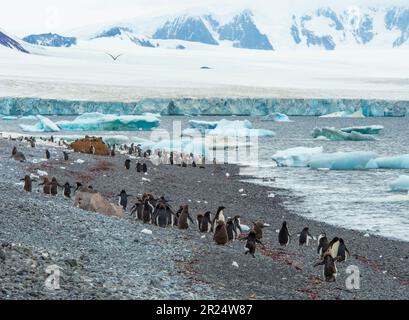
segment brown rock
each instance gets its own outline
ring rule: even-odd
[[[78,140],[70,144],[70,146],[75,152],[91,154],[106,156],[110,155],[110,152],[108,146],[103,142],[102,138],[88,137],[87,138],[81,139]]]

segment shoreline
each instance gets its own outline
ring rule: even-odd
[[[251,177],[238,175],[239,169],[238,165],[221,165],[216,169],[209,165],[205,169],[176,167],[161,165],[157,167],[149,165],[148,182],[137,175],[133,167],[128,172],[122,167],[126,156],[102,157],[71,153],[70,164],[59,160],[52,160],[36,164],[18,163],[7,157],[14,144],[28,156],[28,160],[43,157],[44,147],[39,145],[33,150],[26,144],[0,138],[1,158],[5,166],[0,166],[0,188],[6,204],[0,207],[0,221],[12,230],[0,230],[0,241],[16,242],[31,246],[36,250],[45,249],[55,251],[51,256],[65,255],[64,247],[68,256],[73,256],[85,266],[69,268],[72,272],[71,292],[58,293],[50,298],[93,298],[92,292],[80,280],[85,276],[103,282],[107,275],[98,266],[128,270],[138,266],[156,250],[151,272],[144,274],[134,291],[124,294],[129,285],[123,284],[114,285],[120,292],[102,287],[95,293],[97,299],[117,298],[132,299],[154,299],[156,295],[149,291],[143,296],[136,288],[143,286],[145,281],[162,293],[168,292],[170,285],[177,294],[163,294],[164,298],[212,299],[409,299],[408,243],[377,236],[364,237],[363,232],[350,230],[307,219],[283,207],[283,200],[300,201],[288,190],[280,190],[247,182]],[[42,169],[63,182],[68,179],[72,184],[81,177],[86,180],[111,201],[117,203],[115,195],[123,188],[130,194],[151,192],[158,196],[164,195],[170,198],[175,208],[184,202],[190,206],[192,218],[205,209],[215,211],[220,204],[226,206],[226,216],[241,215],[243,224],[251,225],[252,220],[267,222],[272,227],[264,229],[265,236],[262,241],[267,248],[257,247],[256,260],[244,254],[244,242],[235,241],[224,246],[217,246],[209,233],[204,240],[195,227],[185,231],[160,228],[135,222],[128,216],[124,219],[108,218],[73,208],[70,202],[60,196],[53,198],[35,192],[28,194],[22,191],[22,186],[12,183],[24,176],[24,172]],[[336,283],[322,282],[322,269],[311,267],[318,259],[316,252],[316,240],[310,247],[299,247],[296,236],[287,248],[282,248],[278,245],[276,229],[280,228],[284,219],[288,222],[290,233],[294,234],[309,226],[312,234],[317,236],[324,228],[329,238],[339,236],[344,238],[352,256],[347,262],[338,264],[339,277]],[[357,265],[361,273],[361,290],[351,291],[345,289],[346,267],[351,264]],[[109,241],[110,254],[118,257],[107,262],[100,260],[107,252],[89,254],[94,245],[102,244]],[[144,227],[152,230],[155,241],[161,245],[156,247],[146,235],[139,233]],[[90,259],[81,260],[75,247],[76,241],[80,241],[82,250]],[[103,172],[93,171],[101,161],[109,164],[109,169]],[[103,230],[104,238],[91,229],[89,235],[82,225]],[[64,210],[55,218],[47,206],[55,209],[61,205]],[[41,240],[37,228],[46,225],[49,231]],[[154,274],[167,270],[165,285]],[[38,298],[17,290],[14,297]],[[133,247],[143,255],[119,249]],[[39,297],[50,297],[49,292],[38,290]],[[32,202],[37,204],[36,210],[24,210]],[[52,148],[53,158],[63,151],[58,148]],[[86,163],[70,165],[75,159],[83,159]],[[46,215],[51,225],[45,224],[41,215]],[[5,180],[11,180],[11,188],[6,188]],[[27,232],[27,224],[33,228],[33,234]],[[111,235],[117,226],[122,232]],[[123,275],[116,275],[113,280],[123,279]],[[267,198],[270,192],[275,194],[275,198]],[[240,195],[239,189],[244,189],[245,196]],[[81,224],[74,220],[79,214]],[[231,266],[234,260],[240,267]],[[17,217],[10,218],[11,210]],[[38,277],[44,279],[39,269]],[[63,226],[58,219],[65,219]],[[68,236],[65,229],[74,234]],[[132,239],[125,238],[133,234]]]

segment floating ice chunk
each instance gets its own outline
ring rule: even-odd
[[[369,169],[368,163],[377,156],[375,152],[337,152],[339,153],[313,155],[309,162],[309,166],[314,169],[319,169],[325,168],[331,170],[358,170]]]
[[[405,154],[403,155],[394,156],[388,157],[384,157],[376,158],[375,161],[377,165],[378,168],[383,169],[409,169],[409,154]]]
[[[340,130],[347,133],[356,132],[363,134],[379,134],[380,131],[384,129],[384,127],[380,125],[371,125],[367,126],[361,126],[353,127],[343,128]]]
[[[286,114],[278,113],[272,113],[274,114],[270,114],[262,118],[262,121],[267,121],[284,122],[293,122],[293,121],[289,119],[289,118]]]
[[[323,127],[325,128],[316,128],[312,131],[312,135],[314,138],[323,137],[324,137],[332,141],[368,141],[377,140],[372,136],[353,131],[350,133],[344,132],[335,128],[327,128]]]
[[[23,116],[19,119],[22,120],[35,120],[38,118],[34,115],[29,115],[27,116]]]
[[[99,113],[86,113],[71,121],[61,121],[56,124],[63,130],[94,131],[126,131],[147,130],[160,126],[160,120],[152,115],[141,115],[143,116],[127,115],[122,116],[116,115],[107,115]]]
[[[4,116],[3,115],[2,120],[9,121],[18,120],[18,117],[12,116]]]
[[[409,191],[409,176],[402,175],[400,176],[390,184],[390,187],[391,191]]]
[[[344,111],[340,111],[325,115],[324,115],[320,117],[327,118],[365,118],[365,116],[363,114],[361,109],[355,112]]]
[[[277,164],[278,166],[287,167],[307,167],[311,156],[323,153],[323,147],[310,148],[304,147],[295,147],[297,148],[292,148],[280,151],[273,155],[272,158]]]
[[[154,233],[150,230],[148,229],[144,229],[140,232],[147,235],[151,235]]]
[[[20,128],[25,132],[56,132],[60,131],[60,129],[54,122],[47,118],[39,115],[38,114],[37,118],[40,122],[34,125],[20,125]]]
[[[216,128],[208,131],[207,134],[212,136],[233,137],[253,137],[258,136],[263,137],[274,136],[275,134],[274,132],[269,130],[263,129],[253,129],[252,123],[247,120],[242,121],[234,120],[236,121],[231,121],[224,119],[219,121]]]
[[[189,120],[189,124],[190,128],[195,129],[196,129],[201,132],[205,132],[207,130],[214,129],[218,126],[219,122],[202,121],[196,120]]]

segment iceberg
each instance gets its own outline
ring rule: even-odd
[[[324,115],[323,115],[319,117],[326,118],[365,118],[364,114],[363,114],[362,110],[359,110],[354,112],[344,111],[340,111]]]
[[[409,154],[405,154],[403,155],[394,156],[388,157],[384,157],[376,158],[375,161],[379,169],[409,169]]]
[[[276,162],[278,166],[285,167],[307,167],[312,156],[314,155],[323,154],[323,147],[310,148],[304,147],[297,147],[290,149],[279,151],[272,156],[272,159]]]
[[[355,170],[374,169],[375,167],[373,161],[370,161],[377,157],[377,154],[373,152],[339,152],[337,153],[312,155],[309,162],[309,167],[316,169],[341,170]]]
[[[361,126],[344,128],[340,129],[343,132],[349,133],[356,132],[363,134],[379,134],[380,131],[384,129],[384,127],[380,125],[371,125],[369,126]]]
[[[204,132],[207,130],[214,129],[218,126],[219,122],[200,121],[198,120],[189,120],[189,124],[190,128],[199,130],[200,132]]]
[[[25,132],[56,132],[60,131],[60,129],[54,122],[47,118],[39,115],[37,118],[40,121],[34,125],[20,125],[20,128]]]
[[[390,190],[393,191],[409,191],[409,176],[402,175],[400,176],[390,184]]]
[[[312,132],[312,134],[313,138],[324,137],[332,141],[370,141],[377,140],[372,136],[353,131],[349,133],[345,132],[342,131],[335,128],[329,128],[323,127],[325,128],[314,128]]]
[[[156,117],[152,115],[141,115],[143,116],[127,115],[122,116],[116,115],[107,115],[99,113],[86,113],[71,121],[61,121],[56,124],[62,129],[70,131],[124,131],[147,130],[160,126],[160,120]]]
[[[272,113],[274,114],[270,114],[262,118],[262,121],[267,121],[284,122],[293,122],[293,121],[289,119],[289,118],[286,114],[278,113]]]
[[[243,121],[236,120],[232,121],[224,119],[219,121],[216,128],[212,129],[207,132],[208,135],[224,137],[268,137],[275,136],[275,133],[273,131],[264,129],[253,129],[252,123],[247,120]]]
[[[18,117],[12,116],[4,116],[3,115],[2,120],[9,121],[18,120]]]

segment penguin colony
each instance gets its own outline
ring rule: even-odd
[[[195,223],[190,213],[188,205],[182,205],[175,211],[164,196],[157,198],[148,192],[137,198],[137,202],[130,208],[130,216],[146,224],[151,224],[162,228],[173,227],[184,230],[195,224],[200,233],[213,233],[213,241],[218,245],[223,245],[236,240],[245,241],[245,255],[249,254],[255,259],[257,244],[264,245],[261,241],[263,237],[263,229],[271,225],[260,222],[252,222],[253,226],[248,233],[244,234],[239,216],[225,217],[225,207],[220,206],[212,217],[211,211],[197,214]],[[322,232],[318,238],[318,244],[317,253],[320,259],[313,267],[323,266],[323,277],[326,282],[335,282],[337,274],[336,262],[346,261],[350,254],[342,238],[335,237],[329,242],[325,232]],[[63,185],[59,184],[56,178],[42,177],[43,181],[37,185],[42,187],[43,193],[54,196],[58,195],[58,188],[62,188],[64,197],[71,198],[73,187],[75,192],[84,186],[78,181],[74,187],[68,181]],[[178,165],[182,167],[192,166],[197,167],[193,155],[185,156],[183,154],[176,156],[174,152],[167,154],[159,151],[157,156],[171,165]],[[278,233],[278,243],[282,246],[288,246],[293,236],[289,233],[287,222],[284,221]],[[134,153],[147,160],[151,154],[150,150],[143,152],[138,144],[135,148],[133,144],[129,147],[120,145],[120,150],[126,150],[130,155]],[[306,226],[298,235],[300,246],[309,246],[311,240],[315,240]],[[128,198],[133,196],[127,194],[124,189],[116,196],[120,198],[118,203],[126,212],[128,207]],[[24,181],[24,191],[32,193],[34,179],[27,175],[20,181]],[[14,147],[11,156],[17,161],[25,161],[25,156]],[[136,166],[137,172],[148,173],[147,164],[138,162]],[[37,140],[33,137],[24,138],[34,149]],[[132,161],[128,159],[125,162],[125,169],[130,170]],[[110,147],[110,156],[115,156],[116,145]],[[47,149],[44,154],[47,160],[51,160],[51,153]],[[63,151],[63,160],[68,161],[70,153]],[[53,142],[53,136],[48,141]],[[92,155],[94,150],[89,150]],[[17,140],[23,141],[23,138]]]

